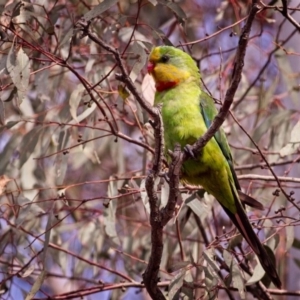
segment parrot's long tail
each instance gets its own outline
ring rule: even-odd
[[[253,250],[259,259],[260,262],[265,271],[270,278],[273,283],[280,289],[282,285],[275,267],[274,264],[267,253],[264,247],[261,243],[258,237],[255,233],[251,225],[244,209],[239,199],[235,199],[237,211],[234,214],[227,209],[227,208],[222,205],[223,208],[234,224],[238,229],[249,245]]]

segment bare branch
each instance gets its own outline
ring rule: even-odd
[[[252,24],[256,14],[258,13],[261,8],[257,3],[257,1],[253,1],[252,7],[249,16],[245,25],[242,31],[237,50],[236,55],[234,68],[233,70],[231,83],[226,93],[224,102],[218,114],[215,118],[208,130],[192,147],[190,150],[197,154],[207,143],[211,139],[221,126],[225,120],[229,111],[231,105],[241,79],[242,71],[244,64],[244,59],[245,55]]]

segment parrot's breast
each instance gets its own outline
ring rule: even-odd
[[[185,85],[181,85],[165,92],[156,93],[155,104],[162,103],[162,113],[164,128],[165,149],[173,151],[176,143],[180,144],[183,149],[187,144],[192,145],[208,131],[200,109],[200,100],[201,90],[199,86],[195,84],[189,84]],[[182,169],[182,180],[187,183],[192,185],[201,186],[208,192],[212,194],[218,199],[224,199],[225,206],[232,207],[226,204],[227,201],[231,202],[233,195],[228,180],[229,166],[216,140],[212,138],[201,151],[199,155],[194,159],[190,159],[184,162]]]

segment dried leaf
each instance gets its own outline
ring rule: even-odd
[[[5,109],[3,101],[0,99],[0,125],[5,125]]]
[[[294,238],[293,244],[292,247],[300,250],[300,240],[298,238]]]
[[[174,276],[169,285],[169,289],[168,298],[171,300],[172,300],[180,288],[182,287],[184,278],[186,273],[186,269],[181,269],[179,273]]]
[[[44,131],[46,129],[40,126],[36,126],[24,136],[19,147],[20,157],[19,159],[20,163],[19,167],[21,168],[28,159],[33,153],[35,148],[38,144],[38,141],[40,136]]]
[[[294,226],[290,225],[292,226],[289,226],[285,227],[286,233],[286,240],[285,251],[288,251],[292,246],[294,242],[295,236],[295,230]]]
[[[207,249],[203,252],[203,256],[205,260],[206,260],[208,264],[216,273],[216,276],[219,273],[220,269],[215,260],[215,251],[212,247],[211,249]]]
[[[141,47],[139,43],[135,42],[133,43],[132,49],[135,56],[137,56],[137,60],[136,60],[132,69],[129,76],[134,83],[140,74],[146,63],[147,57],[147,56],[143,48],[144,47]]]
[[[21,47],[16,53],[15,48],[13,43],[8,54],[6,65],[9,74],[12,80],[18,91],[18,96],[19,104],[21,103],[27,91],[29,82],[30,70],[29,59],[27,55],[23,50]]]
[[[166,206],[168,201],[170,190],[169,184],[168,184],[166,180],[163,180],[163,183],[161,185],[161,201],[160,208],[162,208]]]
[[[265,274],[265,270],[264,270],[256,256],[255,255],[255,259],[257,263],[257,264],[254,269],[253,272],[252,276],[248,280],[246,283],[247,287],[249,285],[251,285],[259,281],[263,278]]]
[[[36,293],[38,292],[42,285],[46,277],[47,273],[45,270],[42,270],[40,274],[39,274],[30,291],[26,297],[25,300],[29,300],[33,299]]]
[[[148,74],[147,73],[142,82],[142,88],[141,86],[143,98],[149,103],[152,105],[154,104],[155,86],[154,80],[153,79],[151,75]]]
[[[155,0],[147,0],[154,6],[156,6],[158,2]]]
[[[6,188],[7,183],[11,181],[12,180],[14,180],[9,178],[5,175],[1,175],[0,178],[0,197],[3,194]]]
[[[106,0],[96,6],[91,10],[84,15],[83,18],[86,20],[84,21],[89,21],[105,12],[106,11],[111,7],[117,3],[119,1],[117,0]]]
[[[76,122],[79,123],[79,122],[77,118],[77,109],[80,103],[82,98],[82,94],[84,91],[85,90],[83,86],[82,85],[78,85],[74,91],[72,92],[69,100],[70,112],[71,115]]]
[[[110,201],[106,208],[105,206],[104,215],[104,222],[105,230],[106,234],[110,237],[112,242],[119,246],[120,245],[120,241],[117,233],[116,226],[116,214],[118,199],[114,199]],[[112,181],[112,179],[109,183],[108,187],[108,191],[107,193],[109,198],[113,197],[118,194],[118,182],[116,181]]]
[[[159,2],[160,3],[166,6],[171,9],[176,16],[178,20],[179,23],[184,24],[187,18],[186,14],[185,13],[182,9],[178,3],[171,2],[166,0],[158,0]]]
[[[94,235],[96,228],[95,222],[91,221],[87,223],[80,227],[78,234],[78,237],[82,244],[82,245],[90,247],[94,242],[95,240],[95,235]]]
[[[280,150],[280,156],[283,157],[295,153],[300,146],[300,120],[299,120],[294,127],[291,132],[290,142]]]
[[[34,272],[35,268],[35,267],[36,266],[32,265],[30,266],[27,268],[26,268],[25,272],[20,274],[21,277],[24,278],[28,277],[29,276]]]
[[[43,267],[46,268],[47,264],[47,255],[50,239],[52,227],[53,209],[51,209],[51,210],[48,214],[48,218],[45,232],[44,243],[43,248],[44,246],[42,258],[43,263]],[[53,205],[52,206],[53,208]]]
[[[230,275],[233,287],[238,289],[241,299],[245,299],[245,288],[244,279],[241,272],[238,264],[234,258],[233,257],[231,253],[224,249],[223,253],[223,257],[225,262],[229,268],[230,270]]]
[[[199,217],[202,222],[208,217],[211,215],[211,209],[214,202],[214,197],[205,193],[204,195],[204,199],[199,200],[193,196],[190,197],[185,200],[185,205],[186,205],[192,209],[195,214]]]

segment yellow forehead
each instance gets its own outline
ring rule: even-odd
[[[159,60],[161,56],[159,47],[155,47],[151,52],[149,59],[151,61],[157,61]]]

